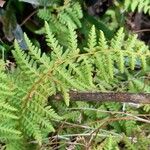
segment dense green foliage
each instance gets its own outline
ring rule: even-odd
[[[137,93],[144,92],[150,93],[150,83],[148,78],[150,71],[150,50],[148,45],[137,39],[137,35],[128,32],[123,24],[117,21],[110,24],[111,31],[106,25],[109,23],[104,16],[101,21],[95,18],[90,16],[85,12],[83,13],[85,6],[82,1],[77,1],[65,0],[63,5],[60,0],[54,1],[50,1],[41,0],[34,3],[39,6],[37,16],[43,23],[38,30],[32,30],[33,34],[45,37],[46,48],[35,38],[31,37],[26,34],[20,36],[26,46],[25,50],[16,37],[14,43],[14,47],[11,51],[13,60],[12,62],[8,62],[9,45],[2,43],[0,66],[0,121],[0,141],[7,150],[22,150],[55,149],[56,147],[59,149],[73,149],[110,150],[128,149],[135,150],[147,150],[150,145],[149,135],[150,136],[148,114],[150,111],[150,105],[140,105],[135,107],[129,104],[113,103],[105,103],[71,102],[68,91],[70,90],[92,92],[96,91],[107,92],[111,91],[120,92],[133,92]],[[148,0],[138,1],[130,1],[126,0],[125,2],[116,1],[116,5],[111,15],[105,16],[114,20],[113,15],[123,8],[125,12],[138,10],[148,14],[150,13],[149,3]],[[64,101],[55,101],[49,97],[59,92],[62,93]],[[31,2],[26,0],[19,0],[26,2]]]

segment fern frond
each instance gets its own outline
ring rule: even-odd
[[[125,33],[124,35],[123,28],[120,28],[117,32],[116,34],[111,41],[111,46],[110,44],[111,48],[113,48],[115,50],[120,50],[122,47],[124,39]]]
[[[40,63],[40,65],[44,65],[44,67],[49,68],[51,67],[50,62],[50,58],[47,57],[45,53],[41,53],[41,49],[37,47],[34,46],[29,39],[26,34],[24,34],[25,40],[29,50],[29,52],[32,58],[38,63]]]
[[[15,130],[12,128],[10,128],[6,126],[0,126],[0,131],[2,136],[2,134],[6,134],[15,135],[13,134],[17,135],[21,135],[21,132],[17,130]]]
[[[25,140],[21,139],[22,140],[16,139],[17,140],[14,139],[10,140],[10,141],[6,143],[6,150],[26,150],[27,146],[24,142],[24,141]]]
[[[75,31],[72,27],[71,25],[68,26],[69,30],[68,43],[68,48],[72,51],[76,51],[78,46],[77,37],[77,35]]]
[[[58,42],[54,36],[54,35],[51,31],[49,26],[47,22],[45,23],[46,35],[46,39],[48,46],[52,48],[54,52],[54,55],[57,55],[54,57],[60,58],[62,54],[62,48],[58,43]]]
[[[51,125],[50,127],[51,122],[50,120],[54,119],[52,118],[59,119],[61,118],[49,107],[46,107],[44,106],[46,101],[47,101],[48,95],[49,94],[48,91],[44,92],[42,92],[46,90],[44,89],[43,91],[43,86],[39,86],[41,87],[38,87],[37,92],[35,91],[31,101],[27,101],[25,105],[25,100],[29,100],[25,98],[27,97],[25,95],[23,103],[21,110],[22,108],[22,117],[20,118],[22,125],[21,129],[27,134],[27,135],[32,136],[39,142],[40,145],[42,138],[42,131],[41,133],[42,128],[46,128],[51,129],[50,132],[53,132],[54,130],[54,129]],[[38,91],[38,95],[37,93]]]
[[[35,76],[39,76],[39,72],[36,70],[37,66],[36,62],[31,59],[32,58],[25,53],[26,52],[21,51],[21,50],[16,40],[14,44],[15,46],[15,51],[12,52],[14,56],[15,57],[17,62],[22,70],[24,70],[24,73],[26,73],[26,75],[31,76],[29,77],[35,78]]]
[[[125,127],[126,133],[127,135],[131,135],[133,133],[133,129],[136,129],[137,127],[136,121],[134,120],[129,120],[125,122]]]
[[[0,129],[0,139],[4,140],[8,140],[14,137],[19,138],[21,137],[21,132],[19,130],[15,129],[16,127],[12,124],[15,123],[19,118],[15,115],[16,114],[9,109],[13,109],[14,112],[14,108],[10,106],[7,104],[2,103],[5,105],[1,106],[0,115],[1,119],[0,120],[1,120]],[[10,134],[10,138],[9,136]]]
[[[93,83],[93,74],[92,70],[93,72],[92,64],[89,62],[91,61],[89,61],[85,58],[83,58],[83,61],[81,65],[82,74],[84,74],[84,78],[83,80],[88,86],[89,84],[89,87],[93,88],[94,91],[94,87],[95,87]]]
[[[75,30],[77,27],[75,23],[70,16],[70,15],[64,12],[61,12],[59,15],[59,21],[63,24],[68,25],[68,23],[71,24],[71,25]]]
[[[134,146],[132,142],[130,139],[127,139],[129,138],[124,135],[124,137],[125,147],[130,150],[136,150],[135,144]]]
[[[100,53],[99,55],[98,53],[95,57],[95,63],[98,71],[97,72],[98,78],[99,76],[101,80],[102,79],[103,81],[103,79],[107,82],[109,82],[109,78],[107,72],[107,70],[105,64],[105,57],[101,57]]]
[[[49,10],[45,8],[41,9],[39,9],[38,12],[38,14],[37,14],[39,18],[40,18],[46,21],[50,20],[51,17],[50,16],[51,14]]]
[[[133,0],[125,0],[124,5],[126,10],[131,10],[133,13],[137,8],[138,12],[139,12],[143,11],[145,14],[148,13],[150,14],[150,1],[148,0],[135,0],[137,1]]]
[[[18,130],[17,129],[15,125],[19,118],[17,115],[17,108],[15,108],[12,104],[10,99],[14,96],[14,93],[15,87],[11,85],[12,83],[8,76],[7,76],[5,71],[4,68],[0,68],[0,139],[6,142],[6,141],[10,139],[10,141],[13,137],[15,138],[16,136],[16,139],[21,137],[21,132]],[[11,86],[11,90],[10,88]]]
[[[108,139],[107,137],[107,141],[105,145],[104,150],[113,150],[113,140],[111,134]]]
[[[76,10],[74,10],[75,8],[73,7],[74,9],[71,8],[67,8],[66,11],[66,12],[69,16],[72,20],[73,18],[74,23],[76,24],[75,28],[80,27],[82,26],[80,21],[78,17],[81,17],[77,15],[79,14],[76,14]]]
[[[79,3],[77,2],[73,2],[70,1],[66,3],[65,1],[62,11],[58,13],[58,17],[61,23],[64,24],[68,25],[68,23],[71,24],[74,29],[78,28],[76,27],[81,27],[81,24],[80,19],[83,17],[81,7]]]
[[[89,33],[88,42],[88,48],[85,50],[90,51],[94,51],[97,43],[96,39],[97,40],[95,28],[95,26],[93,25]]]
[[[22,51],[15,40],[15,49],[13,52],[14,57],[18,65],[16,74],[14,75],[18,80],[11,79],[11,83],[15,84],[13,88],[14,92],[8,92],[10,84],[8,84],[7,77],[4,72],[0,73],[0,80],[5,81],[0,84],[1,91],[0,96],[5,97],[4,102],[0,102],[0,106],[4,111],[4,116],[1,117],[7,119],[11,119],[13,126],[7,127],[4,129],[10,133],[22,135],[26,138],[34,138],[40,145],[42,142],[43,134],[43,130],[45,130],[47,134],[55,131],[53,124],[56,120],[62,119],[53,109],[48,103],[48,97],[54,94],[58,91],[62,93],[66,104],[68,106],[70,101],[69,90],[88,91],[98,90],[96,85],[103,83],[104,87],[108,87],[108,83],[114,83],[114,79],[119,72],[124,73],[124,70],[129,69],[135,69],[136,65],[140,65],[141,69],[146,69],[147,59],[150,55],[148,47],[142,43],[135,39],[135,37],[130,37],[124,40],[123,29],[119,30],[110,43],[106,40],[102,31],[100,31],[100,36],[98,42],[94,26],[92,28],[89,34],[88,45],[88,50],[83,52],[79,50],[77,40],[77,34],[72,24],[68,24],[69,33],[67,37],[69,44],[64,46],[60,43],[54,35],[48,23],[45,23],[45,31],[47,44],[52,51],[49,51],[48,54],[41,52],[40,48],[34,46],[27,36],[25,34],[25,38],[28,48],[28,52]],[[92,118],[96,118],[96,113],[92,113],[89,111],[84,114]],[[5,99],[12,94],[12,98],[6,104]],[[15,117],[16,112],[19,112],[19,115]],[[16,129],[19,125],[19,131]],[[128,128],[128,133],[130,132]],[[111,84],[109,84],[110,88]],[[0,126],[4,126],[0,124]]]
[[[65,89],[67,88],[63,87],[62,86],[62,91],[64,99],[65,102],[68,107],[69,105],[70,99],[69,95],[69,91]]]
[[[120,51],[118,55],[119,59],[118,60],[118,66],[121,73],[124,73],[125,64],[124,63],[124,54]]]
[[[89,82],[88,81],[90,80],[86,80],[86,76],[84,76],[88,74],[86,74],[87,70],[87,69],[85,65],[84,66],[80,66],[80,67],[76,64],[75,63],[73,64],[70,63],[69,65],[69,69],[70,69],[72,74],[74,74],[74,76],[78,83],[82,88],[83,91],[83,89],[87,89],[87,90],[91,88],[89,85]],[[86,73],[85,71],[86,69]]]
[[[83,16],[82,9],[80,4],[78,2],[73,5],[74,14],[76,14],[76,15],[80,20]]]
[[[145,106],[144,104],[143,110],[146,112],[150,112],[150,104],[146,104]]]
[[[111,78],[113,79],[114,73],[114,64],[113,55],[110,53],[106,54],[107,56],[106,55],[106,59],[108,66],[108,72]]]
[[[58,24],[61,24],[61,28],[62,27],[65,25],[69,26],[68,25],[68,23],[71,24],[74,29],[78,28],[76,27],[81,27],[81,22],[80,20],[83,16],[81,7],[79,3],[79,2],[68,1],[64,1],[64,5],[57,8],[54,6],[55,7],[51,8],[57,12],[57,15],[56,13],[54,18],[53,15],[52,10],[48,9],[49,8],[39,9],[38,16],[42,19],[46,21],[57,20]],[[56,18],[57,16],[58,20]],[[61,29],[60,27],[59,31]]]
[[[85,89],[81,86],[81,84],[77,82],[77,81],[73,79],[73,76],[72,76],[67,72],[68,71],[60,68],[57,69],[55,69],[57,72],[59,76],[59,80],[60,78],[63,82],[64,83],[68,85],[73,87],[74,89],[78,89],[82,91]]]
[[[16,50],[12,52],[16,58],[19,58],[18,61],[19,66],[30,79],[28,82],[30,82],[30,86],[29,84],[28,87],[24,89],[25,91],[21,96],[19,101],[21,101],[20,112],[21,117],[20,117],[19,121],[22,123],[21,128],[20,126],[22,132],[30,137],[32,137],[38,141],[40,145],[41,144],[42,138],[42,131],[40,131],[44,128],[49,129],[50,133],[54,131],[53,125],[52,127],[51,122],[52,118],[59,119],[61,118],[49,107],[45,107],[49,94],[54,94],[53,88],[51,88],[49,83],[48,81],[48,77],[43,77],[41,80],[40,78],[47,73],[47,71],[51,70],[49,65],[50,61],[47,57],[46,55],[41,55],[40,49],[37,48],[33,46],[29,39],[25,36],[26,41],[29,48],[29,52],[30,53],[26,54],[20,50],[18,45],[16,43]],[[56,47],[57,49],[57,44],[58,43],[54,44],[54,51]],[[34,64],[38,63],[38,67],[34,65]],[[43,58],[46,58],[45,62],[44,62]],[[35,72],[32,70],[36,70]]]
[[[100,33],[98,45],[98,48],[102,50],[103,52],[103,50],[107,50],[108,48],[108,46],[107,41],[103,32],[101,30]]]

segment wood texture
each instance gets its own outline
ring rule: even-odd
[[[116,93],[112,92],[108,93],[102,92],[82,92],[70,91],[69,96],[70,94],[70,100],[75,101],[82,101],[99,102],[120,102],[135,103],[150,104],[150,93],[137,93],[139,94],[133,93]],[[50,97],[50,99],[61,100],[63,99],[63,96],[61,94],[57,94],[55,95]]]

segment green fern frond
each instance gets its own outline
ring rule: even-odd
[[[96,39],[97,41],[96,37],[97,39],[96,35],[95,26],[93,25],[90,32],[89,31],[88,43],[87,47],[88,45],[88,49],[85,50],[90,51],[92,51],[90,52],[94,51],[97,43]]]
[[[69,33],[67,37],[69,44],[64,46],[57,39],[54,35],[48,23],[45,23],[45,31],[47,44],[52,51],[50,51],[46,54],[41,52],[41,49],[33,45],[29,38],[25,34],[25,40],[28,47],[28,51],[22,51],[15,40],[15,50],[12,52],[17,63],[17,72],[14,76],[19,79],[17,81],[11,80],[14,85],[14,93],[8,92],[9,86],[8,87],[7,77],[4,72],[0,73],[0,79],[5,82],[0,83],[0,87],[4,93],[0,93],[4,97],[9,97],[11,93],[13,95],[8,104],[5,101],[1,103],[3,106],[5,118],[8,118],[14,122],[19,126],[19,130],[17,134],[21,133],[23,137],[35,139],[41,145],[43,136],[42,131],[45,130],[51,132],[55,131],[53,124],[56,120],[60,120],[61,118],[53,109],[52,107],[48,105],[48,97],[59,92],[63,93],[63,98],[67,106],[69,106],[70,99],[69,94],[69,90],[88,91],[98,90],[96,85],[103,82],[110,83],[119,72],[124,73],[124,70],[130,68],[134,70],[137,64],[146,69],[147,59],[150,55],[148,47],[142,43],[135,39],[135,37],[124,38],[123,28],[119,30],[110,43],[106,40],[102,31],[100,31],[100,36],[98,42],[94,25],[89,33],[88,44],[88,50],[83,52],[78,47],[77,34],[72,24],[68,24]],[[92,118],[96,118],[96,113],[91,113],[90,111],[84,114]],[[13,129],[14,135],[17,128],[14,124],[14,126],[4,129],[12,132],[8,129]],[[19,112],[19,116],[15,117],[16,112]],[[25,83],[24,87],[20,86]],[[128,133],[130,132],[128,128]]]
[[[78,2],[68,1],[64,1],[64,5],[57,8],[54,5],[52,9],[56,11],[57,13],[56,15],[55,13],[55,18],[52,16],[54,16],[51,9],[46,8],[40,9],[39,10],[38,14],[39,18],[43,19],[45,21],[49,21],[53,20],[57,21],[56,20],[58,21],[59,19],[59,24],[66,25],[68,26],[68,23],[71,24],[74,29],[78,28],[76,27],[81,27],[81,22],[80,20],[83,16],[81,7],[79,3]],[[58,20],[56,19],[57,16]]]
[[[144,80],[145,79],[141,79],[131,78],[132,80],[134,90],[139,91],[143,91],[147,93],[149,93],[150,91],[150,87],[148,81],[146,84]],[[133,92],[134,92],[134,91],[133,90]]]
[[[112,48],[116,50],[120,50],[122,48],[124,40],[124,37],[125,35],[123,31],[123,28],[120,28],[117,32],[116,34],[111,41],[111,46],[110,44],[111,48]]]
[[[124,135],[124,137],[125,147],[129,150],[136,150],[135,144],[134,146],[132,142],[130,139],[127,139],[129,138]]]
[[[29,39],[25,36],[26,41],[29,48],[29,53],[27,54],[21,51],[16,42],[15,47],[16,51],[13,51],[14,57],[20,59],[17,59],[19,67],[21,68],[30,79],[28,82],[30,82],[30,85],[25,89],[23,90],[27,91],[21,95],[24,97],[20,97],[22,103],[20,107],[20,112],[21,118],[19,119],[22,125],[21,126],[21,131],[25,134],[29,136],[35,138],[41,145],[42,137],[42,131],[41,133],[42,128],[46,128],[49,129],[49,132],[53,132],[54,130],[53,126],[51,125],[51,121],[54,117],[56,119],[60,119],[60,117],[49,107],[45,107],[45,104],[47,101],[49,94],[54,94],[51,87],[48,86],[52,85],[48,83],[48,78],[46,77],[42,78],[41,82],[40,79],[43,75],[44,74],[43,69],[45,69],[45,73],[50,69],[48,65],[50,61],[46,63],[43,59],[48,57],[45,56],[40,54],[40,50],[32,45],[32,44]],[[57,43],[56,46],[56,47],[54,43],[54,51],[57,47]],[[34,64],[37,64],[38,62],[38,67]],[[35,72],[33,71],[36,70]],[[35,84],[38,83],[37,85]]]
[[[37,70],[36,71],[37,66],[36,62],[31,59],[31,57],[24,52],[22,51],[21,50],[16,40],[14,44],[15,46],[15,51],[12,52],[14,56],[15,57],[17,62],[22,70],[23,70],[25,74],[33,78],[35,78],[35,76],[39,76],[39,74]]]
[[[91,79],[92,75],[90,75],[91,74],[91,71],[90,70],[89,68],[87,71],[87,69],[87,67],[85,65],[83,66],[78,67],[78,65],[74,63],[75,64],[71,64],[70,62],[69,67],[70,71],[71,69],[71,73],[75,74],[76,79],[78,83],[82,88],[81,87],[82,90],[87,89],[87,90],[91,88],[89,85],[89,81],[92,82]],[[89,75],[90,80],[86,78],[87,76],[89,73]],[[89,70],[90,71],[90,72],[89,72],[88,71]]]
[[[64,5],[61,5],[57,7],[53,6],[51,7],[53,8],[45,7],[43,9],[39,9],[39,13],[38,14],[39,18],[44,19],[42,20],[47,21],[50,27],[52,32],[54,33],[56,37],[62,45],[67,46],[68,44],[68,27],[70,24],[72,29],[76,29],[79,27],[81,27],[81,19],[83,16],[83,15],[80,3],[78,2],[69,1],[65,2],[64,0]],[[44,32],[44,27],[43,27],[35,32],[38,34],[42,34],[46,32]],[[56,25],[57,23],[57,27]]]
[[[93,69],[92,64],[91,65],[90,61],[85,58],[83,58],[83,63],[81,64],[82,74],[84,74],[84,79],[83,80],[88,86],[89,84],[89,87],[93,88],[94,91],[94,87],[95,87],[93,83],[93,71],[92,73]]]
[[[80,27],[82,26],[80,21],[79,18],[80,16],[77,14],[75,13],[78,13],[73,5],[73,8],[67,8],[66,11],[67,15],[68,14],[71,19],[73,19],[74,23],[76,24],[75,28]]]
[[[100,33],[98,46],[98,49],[101,49],[103,52],[103,50],[107,50],[108,48],[108,46],[107,41],[103,32],[101,30]]]
[[[73,7],[74,14],[76,14],[76,15],[80,20],[83,16],[82,9],[80,4],[78,2],[74,4]]]
[[[17,130],[15,130],[12,128],[5,126],[0,126],[0,131],[2,136],[2,134],[6,134],[15,135],[13,134],[17,135],[21,135],[21,132]]]
[[[132,50],[130,51],[134,51],[134,48],[136,44],[137,40],[137,35],[129,35],[128,39],[125,41],[125,46],[126,48]]]
[[[15,87],[10,84],[12,84],[11,81],[8,76],[7,76],[5,71],[3,67],[1,70],[0,68],[0,122],[0,139],[6,141],[13,138],[13,137],[20,138],[21,136],[21,132],[16,128],[15,124],[18,120],[20,118],[17,116],[18,110],[12,104],[10,98],[13,97],[14,93]],[[11,86],[11,90],[10,88]]]
[[[124,56],[122,52],[120,51],[118,55],[119,59],[118,60],[118,66],[121,73],[124,73],[125,64],[124,63]]]
[[[119,140],[117,137],[112,137],[112,135],[109,135],[109,137],[105,139],[104,143],[103,146],[104,144],[103,149],[106,150],[117,150],[118,148],[117,144]]]
[[[81,24],[80,19],[83,17],[81,7],[79,3],[78,2],[74,2],[68,1],[70,2],[64,3],[64,5],[62,11],[61,10],[58,14],[58,17],[61,23],[64,24],[68,25],[69,22],[72,26],[72,27],[76,29],[77,27],[81,27]]]
[[[108,66],[108,72],[111,78],[113,79],[114,75],[114,64],[113,55],[111,53],[107,53],[106,56],[107,54],[106,59]]]
[[[145,106],[144,104],[143,110],[146,112],[150,112],[150,104],[146,104]]]
[[[60,58],[62,54],[62,50],[63,50],[61,46],[58,44],[58,39],[57,41],[55,37],[54,36],[54,35],[50,30],[50,28],[47,22],[45,23],[46,35],[46,40],[49,47],[51,47],[54,53],[54,56],[58,58]]]
[[[137,8],[138,12],[144,11],[142,12],[146,13],[149,13],[150,15],[150,1],[148,0],[135,0],[137,1],[133,0],[125,0],[124,5],[126,10],[131,10],[133,13]]]
[[[133,132],[135,128],[136,130],[137,126],[136,121],[134,120],[129,120],[125,122],[125,127],[126,133],[127,135],[131,135]]]
[[[69,30],[68,43],[68,48],[72,51],[76,51],[78,46],[77,38],[77,34],[76,33],[72,27],[71,25],[68,26]],[[71,51],[71,53],[72,53],[72,52]]]
[[[32,100],[31,101],[27,101],[25,106],[24,102],[26,99],[23,102],[22,112],[22,116],[20,119],[22,125],[21,129],[29,136],[33,136],[39,143],[40,145],[42,138],[42,134],[41,130],[42,128],[46,128],[51,129],[50,132],[53,132],[54,130],[55,129],[51,126],[51,122],[50,120],[54,119],[52,118],[59,119],[61,118],[51,109],[53,108],[48,107],[44,107],[46,101],[48,97],[47,96],[47,91],[45,92],[43,92],[43,88],[41,85],[37,90],[38,92],[39,90],[38,95],[35,90],[35,96],[32,96]]]
[[[64,100],[67,106],[69,106],[70,99],[69,95],[69,91],[65,89],[67,88],[63,87],[62,88],[62,92]]]
[[[62,84],[61,82],[62,86],[64,82],[65,85],[68,84],[66,85],[70,86],[75,89],[79,89],[79,90],[83,91],[84,89],[79,82],[77,82],[74,78],[73,80],[73,76],[72,76],[67,72],[68,71],[60,68],[56,69],[55,69],[58,74],[59,80],[62,80],[59,82],[63,81],[63,82]]]
[[[75,23],[72,19],[68,13],[62,12],[61,12],[58,17],[59,17],[59,21],[63,24],[68,25],[68,23],[71,24],[71,25],[75,30],[77,27]]]
[[[41,65],[42,65],[47,68],[50,68],[51,66],[50,62],[50,58],[46,56],[46,54],[45,53],[41,53],[41,49],[37,47],[35,47],[29,39],[26,34],[24,34],[25,40],[27,45],[29,49],[29,52],[31,56],[35,61]]]
[[[117,33],[113,36],[111,40],[107,39],[103,31],[99,31],[95,28],[100,23],[95,20],[84,18],[83,21],[85,24],[88,19],[95,23],[90,30],[86,43],[84,40],[84,35],[78,34],[82,25],[81,20],[83,16],[81,6],[82,2],[78,1],[64,0],[63,5],[61,0],[56,1],[52,0],[39,0],[43,4],[38,11],[38,17],[45,21],[45,26],[35,33],[46,35],[47,52],[43,52],[40,47],[34,45],[25,33],[24,38],[27,46],[26,50],[23,51],[15,39],[14,48],[12,52],[15,66],[13,71],[7,67],[4,60],[0,60],[0,141],[6,144],[6,150],[23,150],[36,149],[28,147],[35,144],[40,149],[45,139],[49,141],[49,135],[56,130],[57,123],[66,123],[60,130],[57,130],[57,134],[64,133],[59,138],[60,141],[59,146],[61,146],[61,138],[66,138],[69,142],[73,137],[71,132],[77,131],[79,134],[73,142],[78,142],[73,145],[78,145],[81,130],[85,135],[93,133],[98,136],[95,141],[99,144],[101,149],[110,150],[118,150],[118,143],[123,141],[125,145],[128,149],[135,149],[137,143],[132,144],[128,137],[124,139],[117,139],[118,135],[123,132],[130,137],[133,134],[134,128],[138,128],[143,123],[137,123],[135,120],[117,121],[127,113],[121,113],[122,105],[117,103],[111,103],[97,104],[82,102],[71,102],[69,93],[73,90],[78,92],[83,91],[123,91],[127,90],[132,92],[143,91],[149,93],[150,89],[149,83],[143,81],[148,81],[143,74],[149,69],[150,52],[149,47],[137,39],[137,35],[125,35],[123,28],[119,29]],[[149,0],[142,0],[132,1],[126,0],[124,4],[126,10],[144,12],[150,14]],[[112,132],[105,134],[99,130],[100,124],[98,119],[105,119],[105,128],[109,128]],[[55,95],[58,93],[62,94],[63,101],[59,103],[51,100],[51,96]],[[72,125],[66,121],[77,122],[78,124],[72,123],[73,125],[83,128],[66,128],[67,123]],[[142,111],[150,112],[150,105],[144,105]],[[68,105],[78,107],[77,108],[65,109]],[[67,138],[63,135],[65,133],[70,134]],[[86,142],[86,137],[84,138],[82,142]],[[93,120],[97,121],[93,126]],[[118,134],[112,134],[117,130]],[[82,41],[78,41],[78,36]],[[68,119],[63,122],[62,119]],[[84,123],[83,127],[80,123]],[[85,30],[86,26],[81,31]],[[56,3],[58,4],[56,8]],[[58,115],[59,113],[62,117]]]
[[[38,14],[37,14],[39,18],[40,18],[46,21],[49,21],[51,17],[51,13],[48,9],[44,8],[43,9],[39,9],[38,12]]]
[[[17,140],[13,139],[11,140],[10,141],[6,143],[6,150],[26,150],[27,146],[24,142],[23,138],[22,140],[15,139]]]

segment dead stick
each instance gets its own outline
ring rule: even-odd
[[[69,92],[70,98],[70,100],[75,101],[82,101],[99,102],[120,102],[135,103],[150,104],[150,93],[136,93],[138,94],[134,93],[121,93],[117,92],[119,93],[109,92],[110,93],[102,92],[81,92],[71,91]],[[63,99],[63,96],[61,94],[57,94],[55,95],[50,97],[50,99],[61,100]]]

